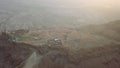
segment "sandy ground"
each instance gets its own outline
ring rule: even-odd
[[[40,46],[39,48],[35,46],[22,43],[17,43],[11,42],[1,41],[0,48],[0,67],[3,68],[41,68],[39,67],[46,68],[119,68],[120,66],[120,45],[118,44],[111,44],[108,46],[101,47],[97,47],[85,49],[77,50],[73,50],[70,48],[66,48],[62,46],[58,47],[59,46],[47,46],[49,45]]]
[[[120,68],[120,39],[119,34],[120,36],[119,27],[118,23],[112,23],[110,24],[108,26],[108,24],[91,27],[92,26],[87,26],[86,28],[78,29],[69,29],[65,28],[61,29],[57,28],[58,29],[41,29],[27,32],[19,34],[20,33],[16,33],[17,38],[18,36],[17,42],[6,41],[8,40],[4,36],[0,36],[0,68]],[[57,39],[59,40],[59,42],[54,40]]]

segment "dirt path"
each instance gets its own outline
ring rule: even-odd
[[[23,68],[34,68],[37,64],[38,66],[38,64],[42,58],[43,57],[38,54],[35,53],[37,52],[33,52],[28,59],[27,59]]]

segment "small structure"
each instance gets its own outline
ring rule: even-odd
[[[52,45],[57,46],[58,46],[62,45],[62,41],[60,39],[56,38],[52,39],[51,39],[47,41],[47,44],[49,44],[49,46],[54,46]]]

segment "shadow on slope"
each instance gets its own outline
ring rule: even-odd
[[[3,68],[94,68],[114,68],[112,67],[119,68],[120,66],[119,67],[120,61],[120,48],[119,44],[112,43],[108,46],[102,47],[97,47],[90,49],[92,48],[85,49],[81,49],[78,51],[76,51],[69,49],[61,47],[52,46],[52,47],[47,44],[43,46],[36,47],[32,45],[22,43],[10,42],[5,40],[2,42],[3,40],[0,40],[0,67]]]

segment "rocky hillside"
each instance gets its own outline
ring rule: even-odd
[[[0,68],[120,68],[120,42],[120,36],[119,38],[120,32],[119,28],[120,21],[115,21],[113,22],[101,25],[89,25],[89,26],[78,29],[70,29],[66,28],[60,29],[59,28],[53,29],[43,29],[26,32],[25,30],[25,34],[22,30],[22,35],[18,35],[16,34],[14,35],[18,38],[17,39],[15,42],[11,41],[8,40],[9,36],[4,34],[0,35]]]

